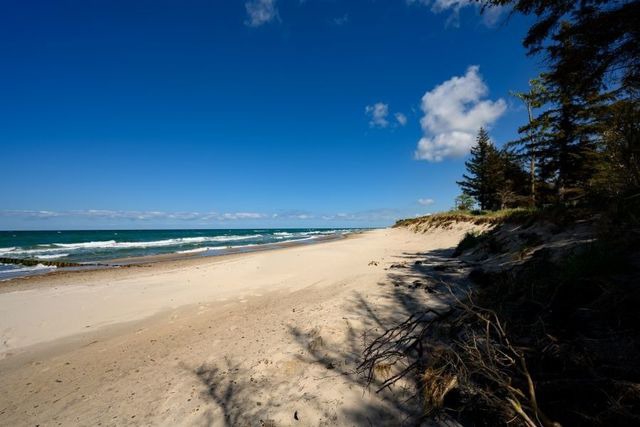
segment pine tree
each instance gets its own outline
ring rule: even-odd
[[[463,175],[463,180],[458,182],[464,194],[471,196],[478,202],[481,210],[494,210],[500,208],[500,203],[498,191],[502,186],[504,178],[502,164],[499,153],[491,142],[488,133],[484,128],[480,128],[476,140],[476,144],[471,150],[471,158],[465,162],[467,173]]]
[[[516,97],[522,101],[527,109],[528,117],[528,125],[525,139],[521,143],[519,151],[515,154],[519,157],[527,160],[529,164],[529,206],[536,206],[536,196],[538,191],[536,187],[537,179],[537,157],[536,148],[537,136],[532,130],[534,109],[539,109],[542,105],[542,101],[546,96],[546,90],[540,78],[536,78],[529,81],[529,92],[512,92],[512,96]],[[519,144],[510,143],[510,148]]]
[[[571,75],[580,77],[571,81],[571,85],[588,92],[594,87],[606,86],[610,89],[627,92],[627,96],[634,97],[640,87],[640,31],[638,31],[638,18],[640,14],[640,0],[621,0],[615,1],[597,0],[481,0],[485,7],[500,6],[508,6],[515,12],[535,16],[535,21],[522,42],[531,54],[544,53],[550,68],[550,77],[555,80]],[[567,56],[567,48],[572,52]]]
[[[619,196],[633,190],[613,191],[606,172],[618,170],[615,180],[625,180],[619,173],[634,174],[634,161],[620,161],[619,152],[629,152],[629,142],[638,141],[638,136],[611,139],[611,135],[619,135],[610,125],[628,122],[627,112],[640,109],[640,32],[637,27],[640,14],[640,0],[622,0],[614,2],[603,0],[480,0],[487,7],[509,5],[516,12],[534,16],[535,20],[523,42],[530,54],[543,54],[548,67],[540,81],[544,90],[536,94],[530,92],[520,97],[529,106],[538,107],[542,112],[519,130],[523,136],[517,143],[521,150],[530,160],[530,192],[538,206],[548,203],[577,204],[593,201],[595,191],[600,199],[608,186],[610,194]],[[616,108],[616,105],[627,105],[626,109]]]
[[[537,204],[554,203],[573,203],[584,197],[589,180],[595,171],[594,156],[598,148],[599,133],[602,123],[601,117],[606,110],[609,94],[600,94],[596,89],[589,93],[580,95],[568,84],[554,82],[547,74],[542,74],[539,81],[540,88],[529,101],[543,109],[541,114],[531,120],[528,125],[522,126],[519,130],[523,136],[509,145],[519,146],[525,157],[535,156],[537,179],[539,186],[536,197]]]
[[[500,209],[520,207],[531,205],[531,185],[529,173],[522,167],[522,158],[507,148],[500,150],[499,154],[501,162],[501,176],[496,181],[498,196],[500,203]]]

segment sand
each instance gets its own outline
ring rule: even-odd
[[[418,408],[406,399],[411,393],[397,388],[379,395],[363,388],[362,378],[355,372],[364,343],[421,305],[439,306],[446,303],[436,295],[407,286],[420,278],[420,272],[412,268],[416,260],[436,260],[461,239],[465,229],[416,233],[403,229],[372,230],[343,240],[238,255],[154,264],[148,267],[61,274],[8,282],[0,290],[0,425],[364,425],[397,424]]]

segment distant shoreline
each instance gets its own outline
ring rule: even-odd
[[[0,260],[0,283],[31,277],[81,271],[111,269],[190,259],[207,258],[269,250],[293,246],[312,244],[339,239],[349,234],[360,233],[365,229],[293,229],[286,231],[279,229],[247,229],[245,230],[222,230],[222,233],[200,231],[193,233],[188,230],[162,230],[158,231],[138,230],[128,231],[129,235],[125,237],[125,232],[87,231],[72,231],[70,235],[56,232],[47,232],[49,236],[35,238],[31,235],[27,238],[20,236],[0,239]],[[87,235],[84,233],[101,233]]]
[[[176,253],[124,258],[118,258],[105,261],[99,264],[82,267],[66,267],[58,268],[39,273],[9,278],[0,281],[0,292],[14,290],[15,286],[20,286],[20,289],[25,289],[24,285],[38,286],[50,279],[67,279],[70,275],[75,276],[85,273],[90,274],[105,272],[121,272],[125,274],[133,269],[146,269],[153,267],[160,269],[195,265],[214,260],[224,260],[252,253],[279,250],[325,243],[353,238],[366,233],[367,229],[346,234],[339,234],[324,236],[313,239],[237,247],[212,251],[196,253]]]

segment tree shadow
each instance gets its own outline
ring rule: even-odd
[[[445,310],[454,298],[452,294],[464,292],[467,286],[467,269],[461,261],[450,257],[453,247],[445,250],[401,254],[398,261],[388,264],[386,278],[379,283],[382,292],[374,302],[361,292],[354,292],[347,301],[349,317],[343,317],[344,325],[333,328],[340,334],[325,334],[323,328],[291,326],[287,330],[299,351],[294,356],[306,376],[317,383],[317,389],[294,390],[289,377],[276,383],[275,378],[265,375],[254,377],[255,372],[238,361],[225,360],[216,364],[205,364],[189,369],[203,386],[203,398],[215,404],[224,420],[215,420],[212,412],[206,414],[208,425],[223,424],[227,426],[293,424],[310,425],[309,419],[302,419],[302,413],[291,410],[290,402],[297,401],[322,416],[310,424],[319,425],[347,424],[352,425],[404,425],[429,424],[429,420],[424,420],[417,378],[408,378],[388,388],[377,390],[399,366],[379,366],[371,384],[359,369],[365,347],[388,329],[404,321],[411,315],[429,310]],[[340,400],[339,393],[343,390],[355,390],[364,397],[357,405],[326,405],[334,399]],[[332,398],[330,389],[335,386],[335,394]]]
[[[255,380],[249,371],[239,362],[234,362],[226,358],[222,363],[205,363],[194,369],[184,366],[188,370],[197,377],[200,383],[204,386],[201,395],[203,399],[214,403],[220,411],[220,415],[216,419],[216,414],[211,410],[205,411],[203,424],[209,426],[214,425],[237,426],[276,426],[275,422],[269,418],[269,413],[272,408],[279,406],[279,403],[261,393],[260,388],[268,384],[263,380]]]

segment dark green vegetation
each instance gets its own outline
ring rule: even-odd
[[[520,206],[539,207],[552,205],[606,207],[624,203],[640,194],[640,102],[638,96],[640,89],[640,1],[565,0],[481,0],[485,7],[510,6],[514,11],[535,16],[537,20],[530,29],[523,43],[531,55],[540,55],[549,67],[541,75],[532,80],[529,92],[515,95],[524,102],[530,113],[528,123],[522,125],[519,138],[499,150],[492,145],[485,130],[480,129],[476,146],[467,165],[468,172],[460,183],[463,192],[476,200],[482,210],[493,210]]]
[[[393,227],[410,227],[423,231],[433,228],[446,228],[459,222],[470,223],[476,225],[495,225],[505,223],[522,224],[529,225],[541,221],[548,221],[559,225],[567,225],[593,215],[593,209],[568,208],[561,206],[553,206],[545,208],[521,208],[505,209],[494,211],[460,210],[453,210],[420,217],[398,220]],[[618,217],[633,215],[626,210],[614,214]]]
[[[599,239],[594,242],[577,244],[567,251],[559,251],[560,257],[555,260],[553,249],[545,248],[536,251],[523,264],[497,271],[473,270],[470,276],[477,284],[471,296],[476,312],[494,315],[493,323],[500,324],[516,355],[526,363],[527,370],[508,368],[500,371],[524,392],[531,386],[535,391],[535,398],[527,397],[521,402],[524,412],[529,414],[536,425],[550,425],[549,418],[563,425],[638,425],[640,420],[640,313],[637,308],[640,304],[638,251],[637,236],[619,235]],[[487,377],[470,378],[474,387],[488,387],[500,394],[503,383],[486,383]],[[487,414],[484,408],[471,405],[469,415],[476,420]],[[492,415],[502,419],[507,413],[496,406]],[[520,242],[523,246],[536,243],[525,239]],[[548,418],[544,423],[541,413]]]
[[[467,213],[446,213],[400,222],[400,226],[415,228],[453,227],[459,222],[483,226],[494,224],[488,231],[467,233],[449,259],[429,252],[422,256],[438,256],[442,264],[424,270],[425,261],[416,262],[415,272],[423,275],[420,281],[450,287],[449,308],[424,305],[404,322],[384,332],[365,351],[364,370],[372,370],[379,364],[403,367],[381,387],[390,387],[400,378],[413,377],[427,418],[454,419],[464,425],[566,426],[571,425],[640,425],[640,419],[640,267],[640,228],[628,222],[612,221],[609,216],[570,209],[546,211],[519,210],[482,215]],[[466,292],[459,280],[461,276],[467,276],[471,285]],[[450,281],[441,275],[449,271]]]
[[[539,55],[548,66],[544,73],[532,80],[529,92],[516,94],[529,110],[529,121],[519,129],[520,136],[501,150],[492,145],[485,130],[481,128],[463,179],[459,183],[464,193],[456,200],[456,211],[400,221],[395,225],[422,231],[437,227],[451,228],[461,221],[489,231],[467,233],[453,253],[460,266],[466,265],[471,286],[466,294],[458,288],[451,288],[452,306],[437,311],[428,306],[378,338],[366,349],[364,367],[371,370],[379,363],[396,364],[404,369],[382,385],[389,388],[399,378],[413,375],[428,418],[454,419],[465,425],[503,425],[556,427],[560,425],[633,426],[640,424],[640,212],[640,1],[566,0],[480,0],[485,7],[506,6],[536,18],[523,43],[531,55]],[[482,210],[473,212],[470,199]]]
[[[483,238],[482,233],[476,232],[471,231],[467,232],[454,251],[453,254],[454,257],[461,255],[465,251],[473,248],[477,246],[482,242]]]
[[[463,176],[463,180],[458,183],[463,190],[463,194],[476,200],[481,211],[504,209],[508,207],[523,206],[529,205],[526,195],[527,190],[527,175],[521,168],[517,157],[507,150],[498,150],[493,146],[485,129],[481,128],[478,134],[476,145],[471,149],[471,158],[465,163],[468,173]],[[458,202],[457,207],[465,207],[464,202]]]

